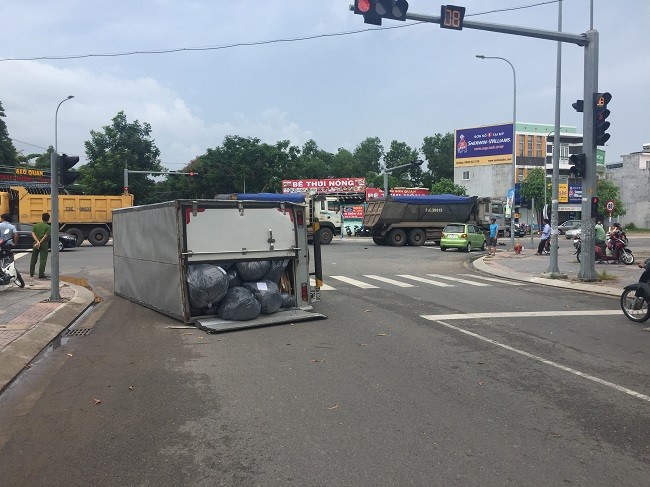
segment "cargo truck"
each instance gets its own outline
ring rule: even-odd
[[[319,245],[314,246],[314,287],[310,278],[310,248],[307,244],[307,207],[302,194],[219,195],[213,200],[182,200],[113,210],[113,238],[114,288],[117,295],[211,332],[217,332],[259,326],[326,318],[321,314],[313,312],[312,302],[321,280]],[[269,278],[246,283],[241,267],[258,265],[279,266],[282,276],[279,281],[285,295],[281,309],[274,311],[264,310],[258,315],[233,318],[223,301],[242,287],[267,292],[272,285],[268,284]],[[212,270],[219,278],[221,272],[228,272],[227,289],[220,287],[210,303],[197,302],[216,290],[214,285],[199,294],[192,276],[200,269]],[[276,274],[272,281],[278,282]]]
[[[133,206],[133,194],[124,194],[116,196],[102,195],[75,195],[59,194],[59,220],[60,230],[76,236],[78,246],[87,238],[92,245],[99,246],[105,245],[111,236],[112,228],[112,210],[114,209]],[[50,194],[35,194],[20,186],[11,186],[8,191],[0,191],[0,207],[3,213],[10,213],[14,222],[35,224],[42,221],[42,214],[46,212],[51,213],[51,199]]]
[[[480,199],[476,196],[470,197],[443,194],[424,196],[397,196],[384,200],[370,201],[365,212],[363,225],[371,230],[373,241],[378,245],[402,246],[407,244],[415,246],[423,245],[428,239],[438,243],[443,229],[448,223],[459,222],[470,222],[481,226],[483,230],[487,229],[491,216],[497,216],[490,213],[492,206],[489,199]],[[499,233],[503,234],[502,226]]]

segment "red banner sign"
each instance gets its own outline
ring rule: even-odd
[[[389,192],[391,196],[404,196],[425,195],[430,195],[430,190],[426,188],[414,188],[398,187],[396,188],[391,188]],[[384,199],[384,194],[383,190],[376,188],[366,188],[366,200],[380,199]]]
[[[356,205],[354,206],[349,206],[343,207],[343,219],[363,219],[364,215],[364,205]]]
[[[316,179],[294,180],[282,180],[282,193],[354,193],[364,192],[365,188],[365,178],[333,178],[329,179]]]

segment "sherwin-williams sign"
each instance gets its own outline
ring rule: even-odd
[[[455,130],[455,148],[454,167],[461,167],[483,165],[512,163],[513,145],[512,134],[513,136],[513,128],[512,124],[498,125]]]

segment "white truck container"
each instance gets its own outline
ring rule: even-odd
[[[150,205],[113,210],[113,237],[115,294],[185,322],[191,322],[208,331],[221,331],[322,318],[327,317],[312,311],[312,297],[319,291],[310,284],[310,253],[307,241],[307,229],[306,206],[302,195],[241,195],[240,199],[206,200],[180,200]],[[188,267],[201,262],[226,266],[232,263],[280,259],[288,262],[285,273],[288,278],[293,307],[245,321],[224,320],[214,315],[192,315],[188,291],[187,276]],[[323,278],[320,268],[320,246],[316,245],[314,249],[316,284]]]

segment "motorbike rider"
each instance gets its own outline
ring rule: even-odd
[[[544,224],[542,233],[538,247],[537,253],[534,255],[542,255],[543,250],[544,251],[547,244],[551,237],[551,229],[548,218],[543,220]]]
[[[602,247],[605,245],[606,239],[606,233],[604,228],[602,222],[598,221],[595,226],[595,244]]]
[[[11,218],[9,214],[5,213],[0,215],[0,240],[6,240],[5,246],[10,248],[15,246],[18,242],[19,237],[16,230],[15,226],[10,222]],[[4,273],[0,267],[0,276],[4,276]],[[7,234],[5,234],[5,230],[9,230]]]

